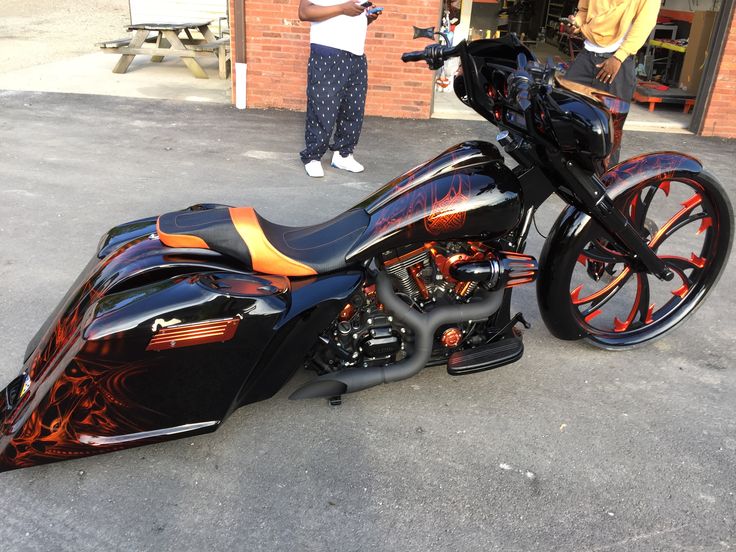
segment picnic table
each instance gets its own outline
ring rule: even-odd
[[[151,56],[151,62],[160,62],[167,56],[177,56],[183,61],[195,77],[204,79],[210,78],[195,58],[216,55],[219,59],[219,77],[223,79],[227,78],[227,66],[229,51],[229,38],[217,38],[209,28],[210,21],[200,21],[196,22],[170,23],[147,23],[131,25],[126,30],[135,32],[132,38],[113,40],[97,44],[108,53],[120,53],[121,57],[113,69],[113,73],[125,73],[136,55]],[[204,39],[195,39],[192,35],[192,31],[198,31]],[[156,43],[151,47],[147,47],[145,43]]]

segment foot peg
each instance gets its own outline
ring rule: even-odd
[[[455,376],[479,372],[499,367],[519,360],[523,354],[524,349],[522,339],[515,337],[510,337],[475,348],[456,352],[449,357],[447,364],[447,370],[449,374]]]

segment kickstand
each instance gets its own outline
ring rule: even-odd
[[[514,327],[519,321],[527,329],[531,329],[531,324],[526,321],[522,313],[518,312],[511,318],[512,319],[485,342],[487,343],[491,343],[499,337],[506,333],[509,329]]]
[[[327,399],[330,406],[334,407],[339,406],[342,404],[342,397],[339,395],[331,397]]]

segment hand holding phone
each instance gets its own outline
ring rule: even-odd
[[[342,14],[347,16],[354,17],[363,14],[366,8],[365,4],[361,4],[353,0],[348,0],[339,6],[341,7]],[[371,4],[369,1],[366,3]]]

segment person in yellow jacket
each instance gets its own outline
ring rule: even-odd
[[[565,75],[566,79],[606,91],[626,102],[631,102],[636,85],[635,61],[634,56],[644,44],[655,26],[660,6],[660,0],[579,0],[576,13],[569,18],[573,21],[571,32],[582,34],[585,39],[583,49],[575,58]],[[623,120],[619,119],[619,124],[623,125]],[[614,155],[618,158],[618,150]]]

